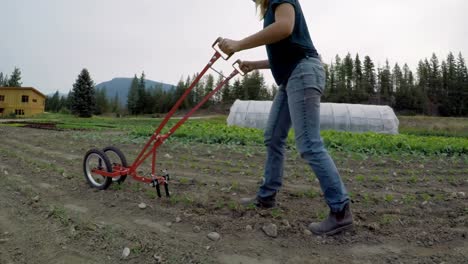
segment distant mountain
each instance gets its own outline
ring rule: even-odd
[[[108,99],[113,99],[117,93],[118,94],[119,100],[122,105],[126,105],[128,93],[132,82],[133,78],[115,78],[110,81],[100,83],[100,84],[96,85],[96,89],[101,89],[105,88],[106,94]],[[156,87],[162,87],[163,90],[168,91],[174,89],[175,87],[174,85],[158,82],[150,80],[145,80],[145,87],[148,89],[152,89]]]

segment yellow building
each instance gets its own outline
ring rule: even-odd
[[[44,113],[46,96],[34,88],[30,87],[0,87],[0,117],[7,117],[13,114],[19,117],[27,117],[42,113]]]

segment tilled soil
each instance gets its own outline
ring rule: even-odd
[[[325,218],[328,212],[314,175],[294,150],[288,150],[283,191],[279,195],[279,208],[271,210],[261,210],[241,207],[238,203],[239,198],[254,195],[261,178],[265,152],[263,147],[190,144],[170,140],[159,150],[158,167],[168,169],[171,175],[171,198],[157,198],[153,187],[129,179],[121,185],[114,184],[106,191],[91,189],[84,179],[82,168],[83,156],[88,149],[113,145],[121,148],[131,163],[145,143],[140,139],[132,139],[120,132],[61,131],[1,126],[0,131],[0,263],[243,263],[468,263],[468,157],[427,157],[415,155],[398,155],[376,156],[351,153],[332,152],[353,201],[352,206],[355,222],[355,230],[332,237],[315,236],[305,231],[308,223]],[[262,230],[263,226],[272,223],[278,227],[277,238],[267,236]],[[212,241],[207,236],[212,231],[220,234],[219,241]],[[123,259],[122,252],[126,246],[131,250],[129,256]],[[139,209],[140,202],[148,206],[144,209]]]

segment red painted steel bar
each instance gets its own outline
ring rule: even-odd
[[[141,158],[146,151],[150,145],[157,137],[161,131],[175,112],[179,107],[190,92],[196,85],[208,70],[221,56],[221,55],[217,50],[208,63],[205,67],[200,73],[190,86],[172,108],[165,118],[156,130],[141,152],[140,153],[131,167],[134,171],[141,163]]]
[[[144,162],[153,151],[156,151],[157,146],[158,147],[171,135],[198,109],[218,91],[230,80],[236,76],[239,72],[236,68],[227,78],[226,78],[211,92],[207,95],[188,113],[172,128],[170,130],[167,134],[163,135],[161,135],[159,139],[155,144],[151,151],[150,151],[142,156],[144,157],[141,158],[132,165],[132,170],[134,170]]]

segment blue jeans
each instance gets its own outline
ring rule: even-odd
[[[256,195],[261,198],[266,198],[278,192],[282,185],[284,165],[284,155],[287,136],[292,125],[294,129],[297,149],[313,170],[318,179],[328,205],[333,212],[341,211],[349,201],[349,196],[333,161],[324,146],[320,133],[320,99],[325,86],[325,74],[320,60],[315,58],[306,58],[301,61],[292,73],[286,85],[281,85],[273,102],[265,132],[265,144],[267,148],[267,157],[264,174],[264,181]]]

